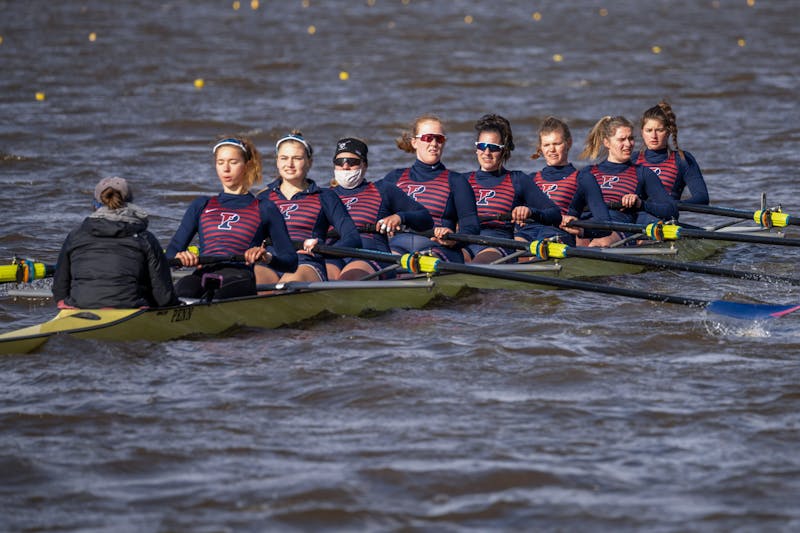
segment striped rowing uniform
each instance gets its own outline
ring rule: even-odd
[[[516,207],[525,206],[531,210],[530,217],[533,221],[520,228],[520,232],[527,228],[527,234],[548,232],[548,236],[564,233],[557,228],[561,220],[560,210],[542,191],[538,189],[528,175],[521,171],[509,171],[503,167],[491,173],[481,170],[470,173],[468,180],[474,192],[479,218],[481,222],[481,235],[493,237],[512,239],[516,228],[512,223],[498,220],[502,218],[508,218]],[[469,249],[473,256],[488,246],[470,244]]]
[[[377,221],[394,214],[400,216],[401,224],[417,231],[425,231],[433,228],[433,218],[425,207],[405,194],[397,187],[385,182],[369,182],[365,181],[353,189],[347,189],[338,185],[331,189],[340,197],[358,229],[375,225]],[[361,248],[390,252],[388,240],[385,234],[363,231],[361,235]]]
[[[358,247],[361,243],[361,239],[353,221],[340,199],[332,190],[320,188],[315,182],[311,181],[305,190],[296,194],[291,198],[286,198],[280,189],[281,179],[274,181],[258,194],[258,198],[265,198],[275,203],[281,213],[292,240],[301,241],[314,238],[325,242],[328,229],[332,226],[340,236],[331,245],[342,247]],[[300,264],[311,264],[320,274],[325,281],[324,257],[298,253]]]
[[[632,159],[638,164],[646,166],[656,173],[670,196],[676,200],[680,200],[684,190],[688,187],[690,196],[682,201],[688,203],[708,205],[709,201],[709,195],[705,181],[696,160],[689,152],[683,151],[683,158],[676,152],[666,148],[661,150],[646,150],[632,154]]]
[[[273,202],[257,199],[252,193],[232,194],[223,192],[213,197],[199,197],[192,202],[185,213],[177,230],[167,247],[166,256],[171,260],[178,252],[186,250],[196,235],[201,255],[218,256],[241,255],[249,248],[260,245],[268,237],[272,242],[270,249],[273,255],[270,267],[284,271],[293,272],[297,266],[297,256],[280,213]],[[253,267],[240,262],[208,265],[196,270],[197,275],[225,269],[229,271],[228,278],[232,278],[237,270],[248,270],[248,277],[252,274]],[[179,292],[180,296],[197,297],[193,293],[200,289],[195,287],[187,292]]]
[[[677,204],[666,192],[657,175],[647,167],[633,164],[630,160],[624,163],[613,163],[606,159],[598,164],[587,166],[580,171],[578,175],[588,175],[595,179],[599,186],[606,204],[618,204],[625,194],[635,194],[643,201],[640,210],[626,209],[609,209],[610,219],[619,222],[644,224],[659,220],[677,219],[678,213]]]
[[[388,173],[381,181],[395,186],[426,208],[433,218],[435,226],[447,227],[461,233],[475,235],[479,234],[480,228],[475,199],[472,188],[464,175],[447,170],[441,162],[434,165],[429,165],[417,160],[410,168],[396,169]],[[394,236],[390,241],[391,248],[402,253],[430,249],[437,255],[450,261],[463,261],[463,255],[460,250],[461,246],[446,247],[424,237],[403,233]]]
[[[213,197],[199,197],[191,203],[184,216],[166,251],[167,258],[172,259],[179,252],[185,250],[197,235],[200,255],[213,255],[222,256],[243,254],[248,248],[259,245],[267,238],[271,239],[273,257],[271,265],[291,272],[296,266],[295,250],[279,212],[273,202],[258,201],[252,193],[240,195],[223,192]]]
[[[563,166],[547,166],[532,175],[532,179],[538,188],[543,192],[559,207],[562,214],[595,221],[610,221],[610,216],[598,183],[592,175],[581,174],[571,163]],[[589,238],[600,237],[608,235],[608,231],[585,230],[583,235]]]

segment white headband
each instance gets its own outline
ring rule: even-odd
[[[279,147],[283,142],[290,141],[295,141],[300,143],[304,145],[307,156],[311,159],[313,151],[307,142],[300,135],[290,134],[280,139],[276,142],[275,149],[277,154]]]

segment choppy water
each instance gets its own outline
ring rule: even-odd
[[[721,321],[694,309],[570,291],[480,292],[422,310],[397,311],[366,318],[329,318],[275,331],[239,331],[226,337],[165,343],[98,343],[59,338],[35,354],[0,358],[0,529],[11,531],[515,530],[788,531],[800,529],[800,460],[797,451],[800,423],[800,326],[795,316],[761,324]],[[218,189],[208,150],[217,133],[247,132],[267,155],[277,136],[299,126],[317,149],[314,178],[325,183],[336,138],[355,134],[368,140],[373,178],[411,162],[392,142],[415,115],[434,110],[449,124],[445,164],[458,171],[474,168],[472,123],[486,111],[511,119],[518,147],[509,167],[535,171],[541,163],[529,161],[539,120],[551,113],[569,120],[578,146],[600,115],[621,113],[636,121],[643,110],[667,96],[678,114],[681,145],[700,160],[715,204],[755,209],[762,191],[791,214],[800,212],[795,174],[800,165],[796,4],[786,1],[445,2],[421,1],[313,1],[232,5],[228,2],[0,2],[0,214],[0,254],[53,262],[65,233],[88,213],[94,185],[100,177],[116,173],[134,181],[138,202],[152,211],[151,229],[166,242],[192,197]],[[710,298],[789,303],[800,299],[798,288],[685,274],[649,273],[612,280],[623,286]],[[800,277],[796,249],[736,245],[710,261]],[[2,330],[52,317],[52,304],[0,297]]]

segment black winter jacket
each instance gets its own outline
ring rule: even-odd
[[[148,224],[146,214],[142,213],[132,203],[123,208],[112,210],[103,207],[84,220],[82,224],[68,235],[62,247],[56,267],[52,289],[55,302],[63,300],[66,305],[83,308],[132,308],[174,305],[178,303],[173,286],[169,264],[156,237],[146,229]]]

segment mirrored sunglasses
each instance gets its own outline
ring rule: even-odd
[[[429,143],[435,140],[440,144],[444,144],[446,140],[446,136],[442,134],[437,134],[427,133],[414,136],[424,142]]]
[[[482,151],[488,150],[493,153],[500,152],[504,147],[504,145],[486,142],[475,142],[475,147],[476,145],[477,150]]]

